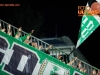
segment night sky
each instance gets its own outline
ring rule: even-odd
[[[55,4],[43,3],[39,4],[31,1],[32,0],[24,1],[26,0],[22,1],[18,2],[19,1],[14,2],[13,0],[11,1],[9,1],[10,4],[14,3],[16,4],[20,4],[20,6],[16,6],[10,7],[12,6],[5,7],[7,6],[0,6],[0,19],[1,19],[17,27],[23,26],[22,27],[22,29],[27,32],[30,32],[33,28],[35,31],[33,35],[39,38],[44,38],[57,37],[55,36],[60,37],[66,35],[64,36],[69,36],[70,38],[76,45],[78,37],[78,32],[80,27],[81,21],[81,17],[78,17],[78,13],[77,12],[78,6],[85,6],[88,0],[84,1],[78,0],[77,2],[73,2],[73,0],[72,1],[60,4]],[[99,59],[100,55],[99,50],[100,50],[99,46],[100,38],[99,34],[100,30],[100,27],[98,27],[96,31],[87,39],[82,43],[78,49],[79,49],[90,63],[92,65],[98,68],[100,68],[100,63]],[[8,3],[8,2],[3,2],[0,4],[4,4]],[[72,2],[76,4],[74,5],[70,4],[73,3]]]

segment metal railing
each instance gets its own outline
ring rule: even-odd
[[[31,35],[31,37],[32,41],[37,42],[38,47],[39,46],[40,46],[41,44],[43,49],[47,48],[50,44],[47,43]],[[8,30],[8,27],[7,27],[9,23],[6,22],[0,19],[0,21],[2,28],[6,29],[6,34]],[[14,37],[18,29],[18,28],[10,24],[11,26],[12,36]],[[55,50],[61,54],[66,54],[67,56],[67,53],[65,53],[59,49],[53,46],[52,45],[52,54],[54,51],[53,50]],[[28,34],[29,33],[27,33],[23,31],[21,31],[21,36],[24,36]],[[57,55],[56,54],[56,56],[57,56]]]
[[[82,63],[82,67],[86,69],[87,71],[85,72],[89,75],[92,71],[94,69],[98,70],[98,69],[90,65],[79,59],[77,59],[72,65],[76,66],[80,60]],[[33,41],[37,42],[38,47],[39,46],[42,45],[44,47],[42,48],[47,48],[50,44],[47,43],[31,35],[32,42]],[[59,52],[60,55],[66,55],[67,57],[68,54],[64,52],[57,48],[56,48],[53,46],[50,54],[52,55],[55,55],[56,58]],[[7,27],[9,23],[6,22],[0,19],[0,21],[1,27],[6,29],[6,33],[8,29],[8,27]],[[17,28],[10,24],[11,25],[11,29],[13,32],[12,31],[12,35],[13,37],[16,33],[18,29],[19,28]],[[24,36],[28,34],[29,33],[27,33],[23,31],[21,31],[21,36]],[[71,56],[72,60],[73,59],[76,58]],[[54,54],[54,53],[55,53],[56,54]]]
[[[97,70],[99,69],[95,67],[90,65],[90,64],[87,63],[79,59],[75,59],[77,60],[72,64],[75,68],[77,66],[80,61],[81,63],[81,68],[84,68],[86,70],[86,74],[88,75],[92,75],[91,74],[94,69]],[[73,59],[76,57],[72,56],[70,57]]]

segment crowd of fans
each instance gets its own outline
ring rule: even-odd
[[[42,50],[42,45],[38,46],[37,43],[38,42],[33,42],[31,38],[31,34],[35,31],[33,30],[29,33],[26,35],[22,37],[21,35],[22,27],[19,27],[15,35],[14,36],[16,39],[20,41],[30,45],[39,50],[49,55],[50,55],[50,53],[49,49],[52,48],[52,45],[49,45],[47,48],[43,49]],[[77,69],[84,73],[86,73],[87,70],[86,69],[82,67],[81,61],[79,62],[78,63],[75,67],[73,64],[76,60],[77,58],[76,56],[73,60],[68,63],[67,64],[67,65],[72,66],[72,67]],[[0,24],[0,31],[1,31],[8,34],[9,36],[13,36],[12,35],[11,25],[9,24],[8,23],[7,31],[6,33],[6,29],[1,27],[1,22]],[[100,75],[100,70],[96,71],[94,68],[90,75]],[[57,58],[59,60],[64,63],[65,63],[63,56],[62,56],[59,54]],[[59,74],[54,74],[57,75]]]

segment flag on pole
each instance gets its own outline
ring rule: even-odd
[[[100,17],[97,15],[91,15],[93,16],[86,15],[84,14],[82,18],[81,24],[79,32],[78,40],[76,46],[77,49],[90,35],[100,26]],[[90,7],[92,3],[97,2],[94,0],[90,0],[89,2],[88,0],[87,6],[89,6]],[[100,0],[98,0],[96,1],[100,3]]]

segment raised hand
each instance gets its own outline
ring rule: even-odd
[[[22,31],[22,27],[19,27],[18,31]]]
[[[79,58],[77,57],[74,58],[75,60]]]
[[[9,23],[8,26],[9,30],[11,27],[11,25]]]
[[[32,41],[32,39],[30,39],[29,42],[30,44]]]
[[[53,45],[49,45],[49,48],[53,47],[51,46]]]
[[[2,29],[2,32],[5,32],[6,30],[7,29]]]
[[[1,24],[0,22],[0,26],[1,28]]]
[[[58,57],[59,61],[60,60],[62,56],[59,54]]]
[[[42,45],[40,45],[38,49],[41,50],[42,49]]]
[[[32,34],[35,30],[32,30],[31,33]]]

